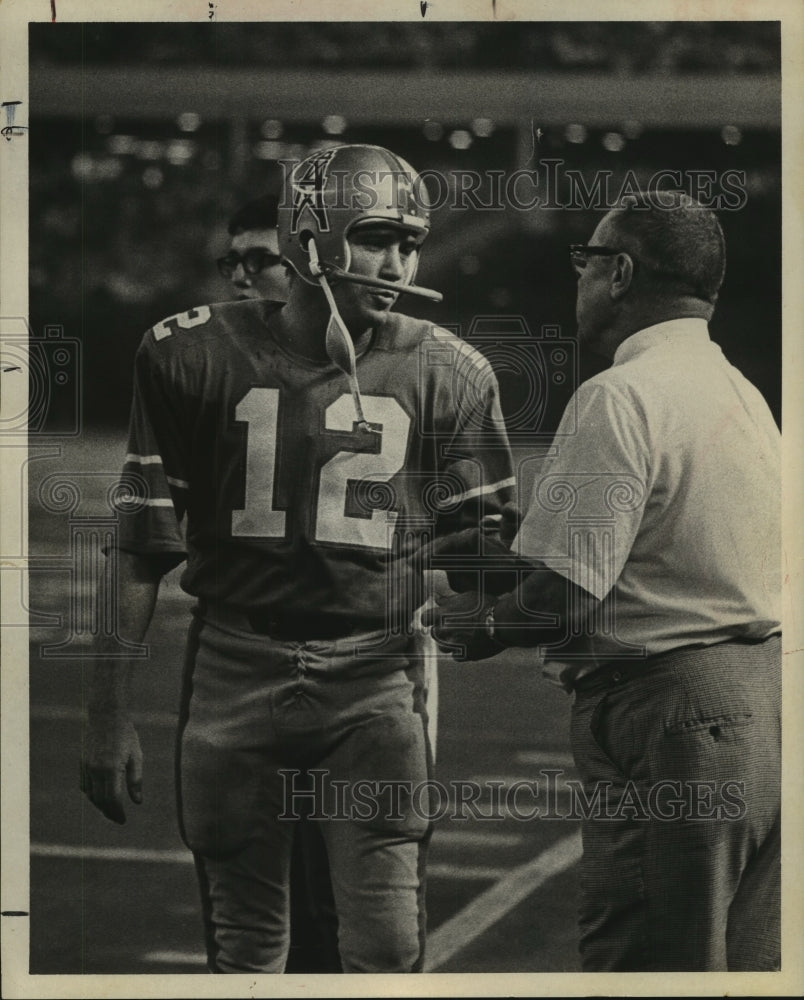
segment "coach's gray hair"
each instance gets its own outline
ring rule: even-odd
[[[715,304],[725,273],[726,257],[724,236],[719,221],[713,212],[685,193],[661,190],[630,195],[611,212],[612,220],[625,252],[631,251],[638,262],[666,286],[680,293],[691,294],[709,303]]]

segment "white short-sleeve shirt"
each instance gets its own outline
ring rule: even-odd
[[[556,648],[544,648],[546,675],[562,684],[610,659],[655,654],[683,646],[714,643],[732,638],[761,638],[781,630],[781,479],[780,434],[762,394],[726,360],[720,348],[710,340],[705,320],[686,318],[657,324],[631,335],[617,349],[612,367],[579,387],[556,434],[557,454],[545,464],[534,486],[530,504],[512,548],[523,556],[538,560],[597,596],[603,602],[593,627]]]

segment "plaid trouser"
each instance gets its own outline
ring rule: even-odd
[[[772,970],[780,968],[780,746],[781,644],[779,635],[758,643],[729,642],[666,654],[646,662],[609,664],[577,683],[572,712],[572,745],[585,792],[581,876],[580,947],[584,971],[663,971]]]

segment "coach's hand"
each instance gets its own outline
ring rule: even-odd
[[[508,505],[501,514],[485,516],[479,527],[468,529],[438,538],[431,543],[429,558],[432,568],[445,570],[451,589],[461,593],[476,593],[481,580],[483,592],[488,595],[501,595],[515,590],[524,577],[533,571],[533,563],[510,550],[510,544],[518,531],[519,517],[516,506]]]
[[[509,502],[503,507],[500,520],[499,533],[500,540],[506,547],[510,548],[519,530],[521,523],[522,515],[515,503]]]
[[[454,659],[461,661],[487,659],[500,653],[505,647],[487,634],[485,622],[486,613],[497,598],[492,597],[485,602],[477,591],[467,592],[437,597],[435,606],[427,609],[423,615],[423,625],[432,627],[432,634],[441,649],[451,653]]]
[[[128,712],[110,713],[91,713],[88,722],[81,771],[81,789],[95,806],[108,818],[119,824],[126,823],[125,802],[125,791],[135,804],[142,804],[142,754],[138,736]]]

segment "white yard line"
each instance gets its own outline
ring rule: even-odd
[[[142,849],[115,847],[74,846],[70,845],[31,843],[31,856],[88,860],[172,863],[193,864],[193,857],[189,851],[180,849],[161,850],[157,849]]]
[[[500,848],[517,846],[523,842],[524,833],[511,833],[455,829],[444,827],[437,827],[433,834],[433,840],[437,839],[440,844],[447,843],[452,848],[461,846],[474,847],[487,847]]]
[[[568,770],[575,770],[574,759],[570,753],[551,751],[542,751],[535,749],[516,753],[514,759],[518,764],[529,765],[535,765],[539,768],[552,768]]]
[[[511,870],[491,887],[480,894],[454,916],[439,926],[428,936],[425,971],[436,971],[455,955],[483,934],[550,878],[570,868],[581,856],[580,831],[563,838],[526,863]]]
[[[495,881],[504,876],[508,869],[497,866],[465,865],[432,862],[427,864],[427,879],[434,877],[447,878],[457,880],[480,880]]]
[[[494,773],[474,775],[469,779],[473,785],[479,786],[482,793],[478,801],[485,799],[490,795],[492,786],[502,790],[503,794],[508,790],[521,783],[531,788],[535,784],[540,787],[547,787],[548,779],[541,771],[531,772],[526,778],[521,772],[517,774],[510,774]],[[559,772],[550,774],[550,783],[560,787],[567,780],[564,769],[545,765],[543,770],[547,772]]]
[[[164,951],[154,951],[145,953],[142,957],[142,961],[149,964],[182,964],[206,966],[207,958],[203,952],[193,952],[171,951],[166,950]]]
[[[35,721],[53,721],[82,722],[85,714],[79,708],[54,705],[31,705],[30,718]],[[136,724],[168,728],[175,728],[178,723],[178,712],[145,711],[132,713],[133,719]]]
[[[178,849],[143,849],[91,846],[78,846],[34,843],[30,846],[32,856],[56,858],[122,862],[174,863],[193,864],[193,858],[189,851]],[[428,876],[470,880],[496,880],[505,874],[506,869],[494,866],[468,865],[458,865],[447,863],[434,863],[428,866]]]

